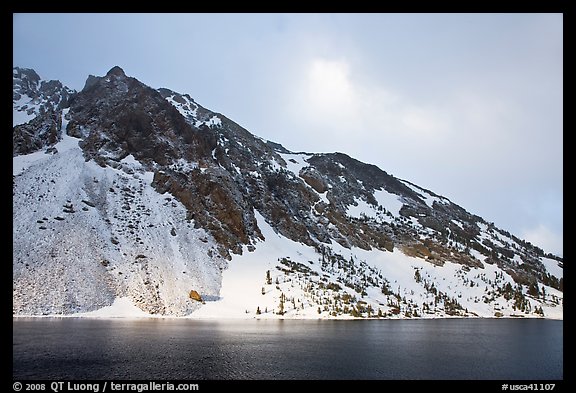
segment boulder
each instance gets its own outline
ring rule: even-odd
[[[189,294],[190,299],[192,299],[196,301],[203,302],[203,300],[200,294],[195,290],[191,290]]]

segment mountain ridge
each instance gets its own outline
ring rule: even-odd
[[[563,279],[551,264],[563,262],[562,258],[548,254],[456,205],[447,198],[389,174],[375,165],[363,163],[343,153],[294,153],[280,145],[255,136],[225,116],[202,107],[189,96],[164,88],[154,89],[127,75],[116,65],[103,77],[89,76],[82,91],[69,93],[65,100],[44,100],[45,109],[27,122],[14,127],[14,155],[19,164],[45,149],[48,153],[37,160],[65,166],[57,155],[73,154],[76,164],[100,183],[106,178],[108,188],[80,181],[83,186],[63,191],[61,205],[74,205],[73,193],[83,207],[95,213],[93,219],[101,233],[110,233],[109,240],[98,234],[91,235],[104,245],[94,276],[109,283],[99,284],[106,295],[94,304],[87,289],[76,307],[66,300],[54,301],[56,313],[86,312],[112,304],[115,298],[128,296],[138,307],[153,314],[188,315],[203,307],[187,298],[187,289],[174,294],[169,284],[182,279],[181,274],[166,266],[180,263],[195,272],[185,288],[201,290],[206,298],[219,298],[221,273],[237,259],[255,253],[265,240],[262,227],[269,226],[273,232],[322,257],[322,264],[311,268],[278,255],[281,265],[271,267],[305,287],[311,286],[326,293],[322,301],[299,291],[309,305],[294,306],[294,313],[308,312],[323,301],[338,303],[344,294],[362,296],[350,310],[337,305],[315,314],[338,318],[343,315],[370,316],[379,304],[386,316],[424,314],[431,307],[424,299],[433,298],[444,306],[428,315],[474,315],[464,307],[446,310],[453,300],[444,290],[445,299],[416,281],[417,289],[424,288],[417,307],[385,285],[386,280],[370,262],[344,258],[346,250],[377,255],[401,254],[428,267],[458,266],[466,274],[492,266],[507,278],[495,287],[496,277],[485,284],[495,295],[485,297],[494,308],[490,314],[497,315],[495,303],[506,303],[512,311],[518,309],[530,316],[543,305],[556,314],[562,294]],[[20,242],[17,231],[30,231],[42,236],[48,228],[44,225],[36,227],[28,222],[15,229],[15,242],[19,247],[14,258],[16,304],[13,313],[45,314],[48,307],[25,292],[37,284],[40,268],[49,277],[50,265],[40,260],[40,253],[28,240]],[[171,259],[148,256],[154,242],[146,243],[152,227],[142,225],[143,211],[152,215],[149,203],[161,207],[162,215],[173,217],[172,208],[184,215],[161,236],[161,243],[172,244],[182,230],[194,246],[183,243],[170,246]],[[41,79],[14,68],[15,112],[21,111],[23,101],[15,95],[27,85],[30,98]],[[42,178],[34,164],[15,174],[15,197],[31,192],[29,177]],[[30,217],[32,223],[57,221],[56,238],[82,225],[80,221],[67,228],[67,218]],[[21,210],[57,196],[48,186],[34,202],[15,203],[15,221],[25,214]],[[182,256],[199,245],[205,254],[191,262]],[[365,271],[363,281],[344,273],[349,269]],[[285,281],[270,297],[281,302]],[[328,254],[340,268],[324,266]],[[359,305],[369,295],[372,312]],[[23,135],[32,135],[33,143],[22,143]],[[369,294],[369,288],[378,288],[381,294]],[[68,287],[75,291],[79,285],[67,283]],[[322,278],[334,285],[328,290]],[[37,83],[25,84],[22,76]],[[156,199],[164,195],[166,206]],[[63,141],[68,151],[59,152]],[[128,184],[118,191],[118,183]],[[60,182],[54,176],[47,182]],[[72,92],[62,85],[60,91]],[[83,263],[91,263],[87,254]],[[163,274],[150,272],[156,268]]]

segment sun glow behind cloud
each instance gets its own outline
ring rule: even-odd
[[[301,75],[299,81],[288,93],[288,117],[300,119],[297,130],[308,130],[311,123],[315,126],[313,135],[302,135],[302,140],[316,141],[320,139],[327,143],[325,149],[331,149],[330,138],[339,137],[336,141],[340,142],[352,134],[364,145],[367,139],[379,144],[400,142],[416,144],[427,143],[444,135],[450,128],[451,116],[441,108],[431,105],[415,105],[409,97],[403,96],[380,84],[367,84],[359,78],[360,74],[345,60],[336,60],[321,58],[312,58],[302,69],[306,71]],[[342,150],[342,146],[332,146],[336,149]],[[346,142],[354,144],[353,139]]]
[[[322,59],[318,59],[313,61],[310,67],[308,76],[309,90],[308,92],[310,101],[317,109],[329,112],[333,115],[337,113],[342,107],[350,105],[353,101],[354,91],[348,76],[349,72],[349,67],[345,62],[337,61],[330,61]]]

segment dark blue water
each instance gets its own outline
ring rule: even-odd
[[[378,320],[348,321],[227,321],[223,322],[171,319],[118,320],[62,319],[19,319],[13,319],[13,378],[18,379],[310,379],[510,379],[536,380],[563,379],[563,321],[498,319]]]

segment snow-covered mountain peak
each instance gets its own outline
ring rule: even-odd
[[[278,144],[257,137],[222,114],[207,110],[188,95],[163,88],[153,89],[114,66],[104,77],[89,76],[83,90],[47,109],[26,124],[14,127],[14,164],[19,170],[14,177],[15,256],[14,263],[15,313],[65,313],[87,311],[112,304],[115,298],[127,298],[147,312],[166,315],[183,315],[199,309],[198,294],[211,305],[206,309],[220,312],[234,306],[233,314],[253,315],[257,309],[268,317],[362,317],[379,315],[388,317],[439,316],[562,315],[562,258],[551,255],[452,203],[449,199],[342,153],[294,153]],[[33,82],[35,73],[15,70],[15,94],[46,97],[60,82]],[[85,239],[89,252],[73,251],[79,246],[78,233]],[[224,267],[224,289],[219,292]],[[220,303],[219,296],[234,297]]]

